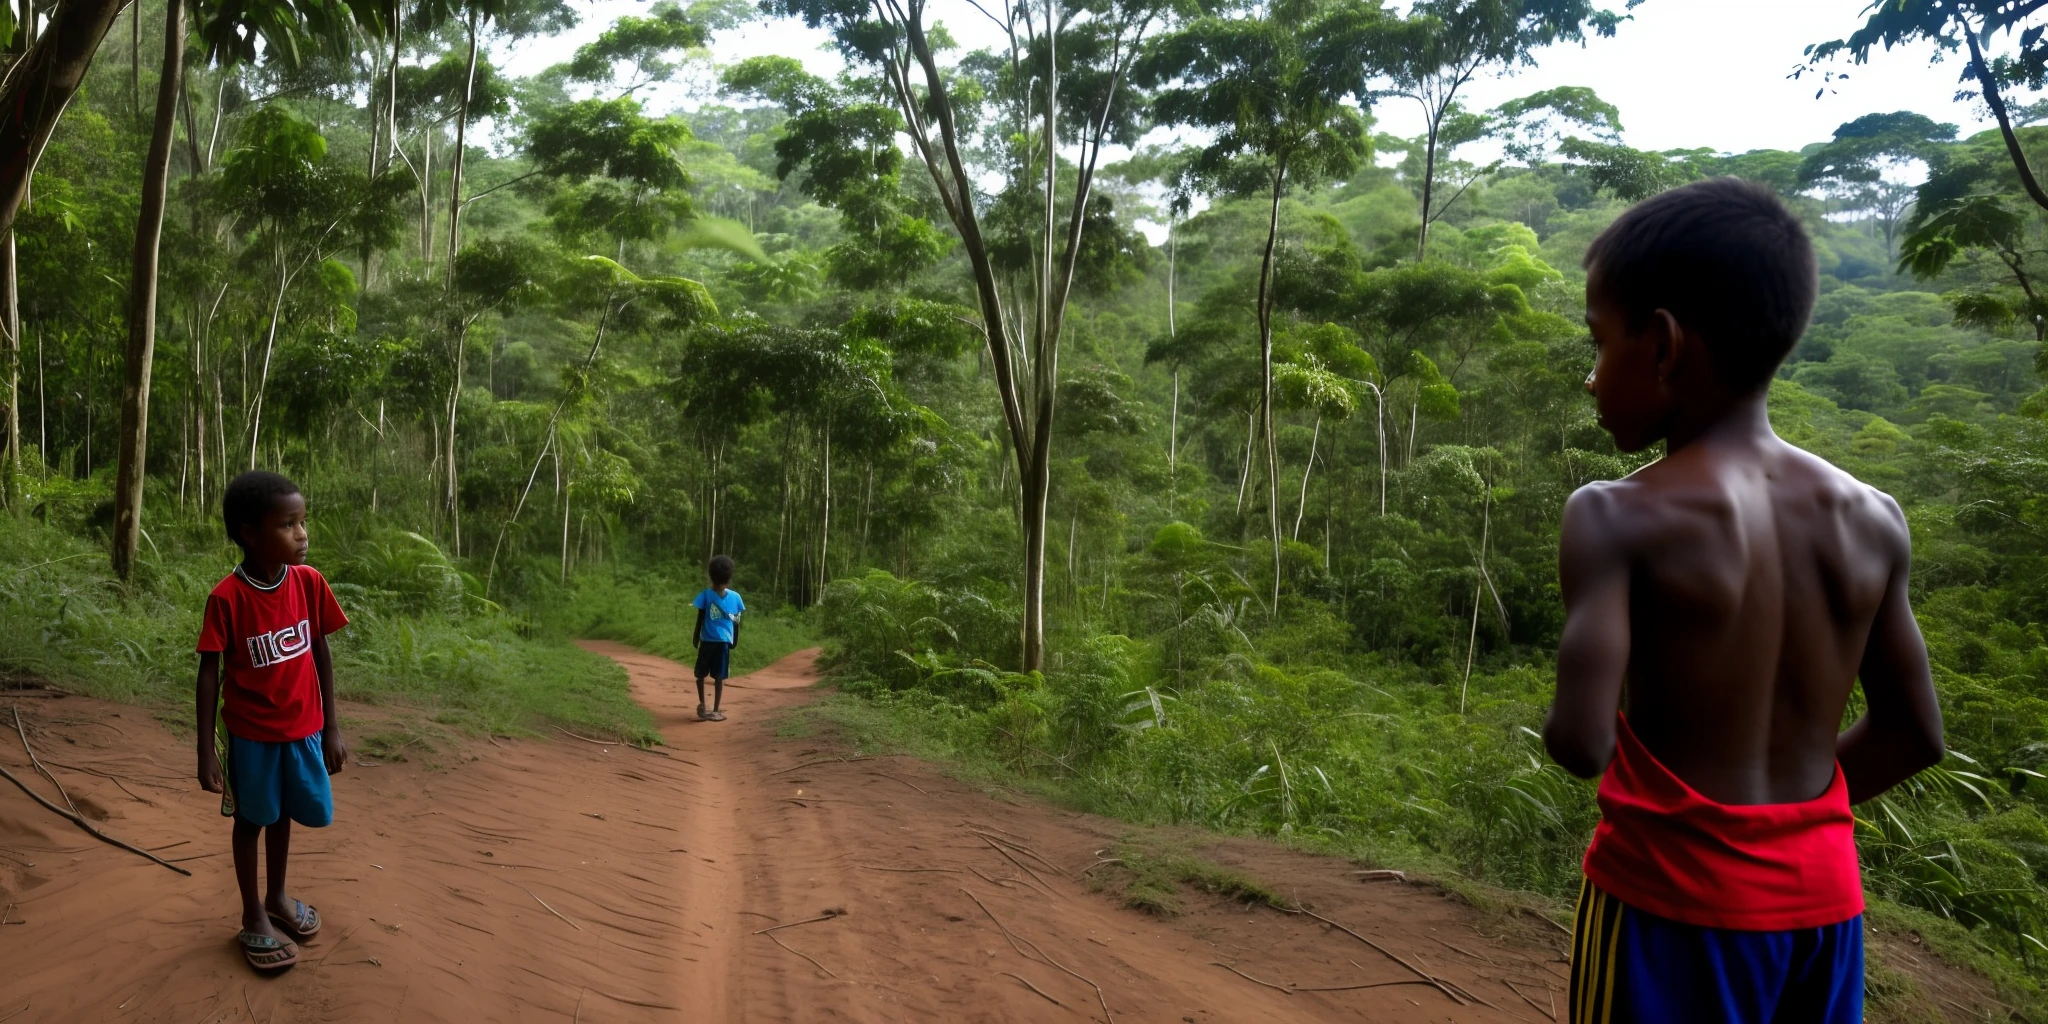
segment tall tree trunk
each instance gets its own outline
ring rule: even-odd
[[[445,435],[446,491],[444,495],[451,528],[452,549],[459,557],[461,550],[461,533],[457,457],[457,436],[459,403],[464,377],[467,321],[457,325],[454,343],[452,383],[447,409],[447,429]]]
[[[466,158],[466,131],[474,95],[474,81],[478,59],[477,11],[473,2],[469,7],[467,25],[467,67],[463,94],[458,108],[454,150],[451,165],[450,207],[448,217],[446,280],[448,288],[453,289],[456,256],[459,245],[459,227],[462,204],[463,176]]]
[[[1291,539],[1298,540],[1305,513],[1307,492],[1311,473],[1315,462],[1320,433],[1320,422],[1322,417],[1318,415],[1313,429],[1311,449],[1303,473],[1296,517],[1291,534]]]
[[[289,276],[281,264],[279,270],[279,284],[270,315],[259,379],[253,399],[250,404],[249,455],[249,469],[256,470],[260,456],[260,437],[262,410],[281,312],[281,307],[289,282]]]
[[[1268,513],[1273,565],[1273,576],[1269,614],[1277,617],[1282,567],[1282,541],[1278,500],[1278,467],[1277,444],[1274,427],[1272,339],[1272,269],[1278,229],[1278,210],[1284,190],[1286,167],[1284,161],[1276,169],[1273,180],[1269,214],[1269,229],[1262,256],[1257,303],[1261,367],[1260,417],[1265,443],[1265,468],[1269,494]]]
[[[823,476],[823,500],[825,507],[817,519],[817,594],[813,594],[814,600],[825,600],[825,585],[831,582],[831,483],[831,419],[828,415],[825,419],[825,472]]]
[[[1169,519],[1177,519],[1177,460],[1178,410],[1180,391],[1180,360],[1176,358],[1173,365],[1172,384],[1172,400],[1169,431]],[[1176,218],[1170,216],[1168,228],[1169,268],[1167,284],[1167,307],[1170,343],[1177,338],[1175,311],[1175,283],[1177,264]]]
[[[13,507],[20,468],[20,404],[21,330],[18,295],[17,253],[14,233],[10,229],[0,240],[0,400],[5,402],[5,410],[0,410],[0,431],[4,431],[4,443],[0,443],[0,505]]]
[[[166,0],[164,47],[153,129],[144,170],[130,281],[129,324],[117,473],[115,530],[111,562],[116,577],[129,580],[139,546],[146,468],[148,419],[154,351],[159,255],[178,96],[182,86],[184,29],[183,0]]]
[[[139,120],[141,114],[140,101],[140,54],[142,42],[140,15],[141,3],[137,0],[132,0],[129,10],[131,25],[131,44],[130,93],[131,115]]]
[[[1483,507],[1482,541],[1477,560],[1477,576],[1468,644],[1468,650],[1461,687],[1459,713],[1464,714],[1476,647],[1476,631],[1484,589],[1488,584],[1486,565],[1487,550],[1490,539],[1490,507],[1492,486],[1490,476],[1485,483],[1486,491]]]
[[[10,231],[28,189],[33,168],[62,113],[79,88],[95,52],[128,0],[67,0],[54,8],[49,25],[0,85],[0,234]]]
[[[1431,206],[1433,202],[1434,168],[1437,152],[1441,115],[1431,117],[1427,135],[1421,206],[1421,222],[1418,241],[1418,262],[1426,258],[1429,232],[1431,223]]]

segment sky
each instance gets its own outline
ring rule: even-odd
[[[1960,126],[1965,134],[1990,126],[1980,104],[1953,103],[1961,61],[1931,62],[1933,47],[1875,53],[1867,66],[1832,61],[1830,69],[1848,74],[1817,98],[1815,79],[1787,80],[1808,44],[1845,35],[1861,23],[1866,0],[1647,0],[1613,37],[1541,50],[1536,67],[1472,83],[1468,106],[1478,110],[1555,85],[1589,86],[1620,109],[1628,144],[1646,150],[1705,147],[1730,153],[1762,148],[1794,149],[1829,138],[1838,125],[1866,113],[1911,110]],[[839,64],[824,35],[791,21],[760,22],[717,36],[711,49],[723,63],[768,53],[799,57],[816,72],[830,74]],[[510,71],[528,75],[563,59],[623,14],[645,13],[644,0],[597,0],[578,6],[584,18],[578,28],[563,36],[523,43],[502,53]],[[932,0],[933,14],[969,46],[993,44],[993,27],[963,0]],[[1379,130],[1405,135],[1420,134],[1423,119],[1415,103],[1396,99],[1383,101],[1374,111]],[[700,89],[673,88],[647,96],[653,109],[689,105],[707,99]]]
[[[1811,74],[1791,80],[1809,44],[1844,37],[1862,24],[1868,0],[1645,0],[1611,37],[1539,50],[1535,66],[1480,78],[1466,87],[1463,101],[1468,109],[1483,110],[1534,92],[1565,85],[1589,87],[1620,110],[1626,144],[1645,150],[1708,148],[1722,152],[1799,148],[1831,138],[1837,126],[1868,113],[1910,110],[1957,126],[1962,137],[1994,126],[1981,102],[1955,103],[1962,62],[1927,45],[1873,53],[1865,66],[1837,59],[1819,67],[1837,76],[1826,84]],[[842,64],[827,35],[790,20],[771,20],[716,35],[710,49],[720,64],[771,53],[796,57],[817,75],[833,76]],[[500,62],[514,74],[530,75],[561,61],[623,15],[645,13],[650,0],[593,0],[578,5],[583,21],[567,34],[499,49]],[[929,0],[931,12],[968,48],[995,47],[1002,37],[967,0]],[[710,68],[699,68],[684,80],[640,93],[650,110],[665,111],[719,101]],[[1424,133],[1423,114],[1413,101],[1395,98],[1375,105],[1376,130],[1411,137]],[[1499,143],[1481,142],[1458,151],[1459,158],[1482,162],[1500,157]],[[1165,239],[1166,225],[1141,218],[1135,225],[1157,245]],[[1894,171],[1895,176],[1918,179],[1918,165]],[[1171,142],[1172,133],[1161,130],[1144,141]],[[1126,153],[1110,150],[1104,159],[1119,160]],[[1610,0],[1609,8],[1624,9],[1626,0]],[[1208,205],[1198,197],[1195,213]]]

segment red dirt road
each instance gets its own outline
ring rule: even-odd
[[[1088,886],[1082,874],[1129,827],[980,791],[907,757],[852,760],[824,740],[778,737],[775,713],[811,699],[811,651],[734,682],[724,723],[698,723],[686,668],[614,644],[588,644],[628,667],[636,699],[655,714],[668,748],[661,754],[576,739],[475,741],[426,764],[353,765],[337,779],[337,824],[296,834],[291,892],[322,909],[326,927],[282,977],[258,977],[241,962],[232,941],[238,919],[225,822],[192,780],[192,751],[139,710],[35,691],[0,691],[0,725],[18,708],[37,751],[83,810],[112,834],[181,862],[189,878],[94,840],[0,782],[0,1021],[393,1021],[1082,1021],[1238,1022],[1332,1020],[1391,1022],[1545,1021],[1563,1010],[1564,936],[1544,923],[1484,916],[1423,886],[1353,881],[1345,863],[1230,839],[1200,851],[1378,943],[1387,953],[1310,917],[1193,894],[1186,915],[1165,920],[1127,909]],[[0,764],[54,799],[11,735],[0,736]],[[1471,998],[1458,998],[1421,981],[1397,956]],[[1379,984],[1401,984],[1323,992],[1279,990]]]

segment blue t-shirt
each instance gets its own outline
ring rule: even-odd
[[[722,596],[710,588],[705,588],[693,601],[693,606],[706,612],[704,628],[699,640],[728,643],[734,643],[734,626],[746,607],[738,592],[729,588]]]

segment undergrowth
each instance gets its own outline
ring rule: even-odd
[[[443,732],[513,734],[553,723],[642,739],[653,737],[652,718],[631,700],[624,670],[482,597],[477,581],[431,541],[415,533],[339,518],[314,520],[310,562],[328,578],[352,623],[331,638],[338,695],[351,705],[378,705],[380,727],[401,740]],[[197,659],[193,651],[207,594],[240,557],[214,524],[157,522],[131,583],[123,587],[108,570],[105,548],[73,530],[31,519],[0,514],[0,675],[37,679],[93,697],[148,706],[173,727],[189,727]]]
[[[829,665],[844,694],[812,709],[865,748],[896,750],[950,762],[969,780],[1025,791],[1139,825],[1174,825],[1276,837],[1292,846],[1402,869],[1452,890],[1565,918],[1580,881],[1579,860],[1598,817],[1594,785],[1571,777],[1545,757],[1537,732],[1552,692],[1550,666],[1540,661],[1475,670],[1467,688],[1457,674],[1345,652],[1344,627],[1318,602],[1285,602],[1278,626],[1229,594],[1154,641],[1074,632],[1055,636],[1046,673],[1009,672],[972,655],[1009,625],[1008,610],[974,587],[948,589],[877,573],[833,584],[821,611]],[[1964,746],[1947,763],[1859,810],[1859,837],[1873,914],[1913,914],[1932,950],[1989,978],[2022,1019],[2048,1019],[2036,947],[2048,891],[2037,871],[2048,866],[2048,826],[2026,777],[1972,762]],[[1183,862],[1140,853],[1120,893],[1135,905],[1170,911],[1191,869]],[[1897,1009],[1919,1004],[1902,974],[1872,998]]]

